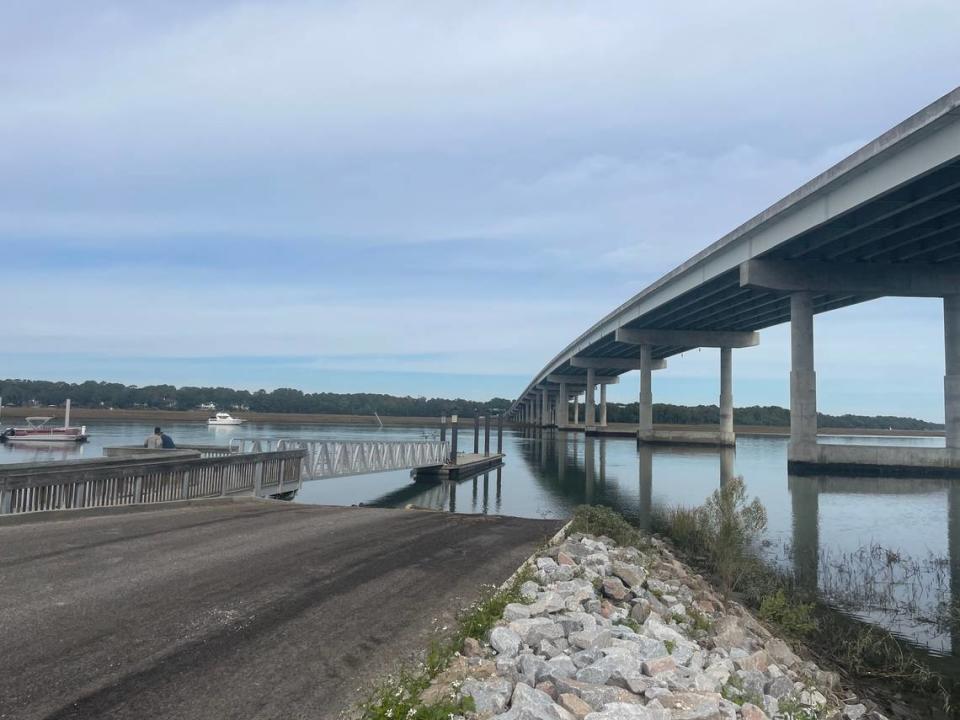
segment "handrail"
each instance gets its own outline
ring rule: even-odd
[[[261,496],[277,495],[299,489],[302,484],[302,463],[306,452],[300,449],[201,458],[197,450],[167,450],[134,457],[89,459],[47,463],[19,463],[0,466],[0,514],[71,508],[97,507],[242,494]]]
[[[443,441],[345,441],[286,438],[233,438],[230,443],[231,450],[242,453],[268,450],[305,449],[303,479],[322,479],[421,467],[446,463],[450,456],[450,442]]]

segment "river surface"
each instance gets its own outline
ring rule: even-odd
[[[750,495],[759,497],[768,511],[768,528],[764,544],[769,560],[817,585],[823,595],[855,615],[882,624],[936,654],[952,654],[951,632],[943,620],[952,603],[951,574],[960,588],[960,562],[960,491],[947,481],[787,477],[786,437],[740,437],[734,452],[688,448],[639,448],[632,438],[585,438],[582,434],[507,428],[504,434],[505,463],[501,469],[455,483],[414,485],[407,470],[305,483],[295,502],[336,505],[420,506],[466,513],[488,513],[540,518],[566,518],[579,503],[601,504],[613,507],[641,525],[648,525],[652,506],[699,505],[730,476],[742,475]],[[198,423],[168,423],[163,429],[182,444],[227,444],[232,437],[398,440],[438,439],[437,429],[356,427],[307,424],[247,424],[237,427],[212,428]],[[78,447],[0,445],[0,462],[28,462],[100,457],[104,446],[138,444],[152,431],[151,423],[89,423],[90,443]],[[821,442],[864,442],[900,445],[943,445],[943,438],[821,438]],[[463,452],[473,450],[473,427],[459,431],[459,447]]]

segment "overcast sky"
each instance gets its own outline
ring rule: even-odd
[[[0,6],[0,294],[4,307],[0,377],[273,387],[472,397],[515,396],[548,359],[609,310],[747,218],[958,84],[960,5],[954,0],[774,3],[570,2],[137,2],[9,0]],[[942,418],[942,314],[935,300],[884,300],[816,318],[820,409]],[[761,347],[735,353],[736,404],[787,404],[788,350],[785,326],[762,332]],[[716,403],[717,352],[706,350],[675,359],[655,380],[656,401]],[[610,396],[634,400],[638,383],[631,372]]]

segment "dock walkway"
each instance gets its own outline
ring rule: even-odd
[[[542,541],[557,531],[559,522],[382,509],[322,507],[252,499],[222,499],[108,510],[87,510],[14,516],[0,520],[0,665],[0,718],[335,718],[358,698],[357,687],[392,670],[427,642],[435,617],[448,624],[457,610],[477,597],[482,584],[501,583]]]

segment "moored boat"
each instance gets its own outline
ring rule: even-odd
[[[245,420],[232,417],[229,413],[223,412],[219,412],[214,416],[208,418],[208,425],[217,426],[233,426],[242,424]]]
[[[86,442],[88,438],[85,426],[69,426],[71,401],[67,400],[63,427],[47,424],[55,418],[48,416],[32,416],[25,418],[26,426],[13,426],[5,428],[0,434],[0,442],[41,442],[48,443],[52,442],[61,443],[69,442],[78,443]]]

